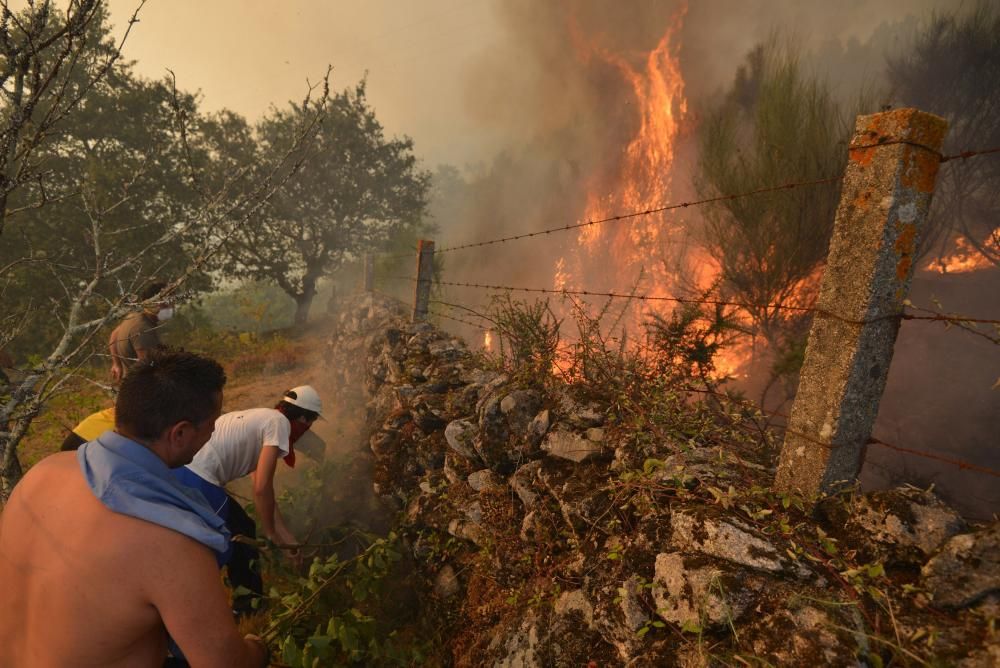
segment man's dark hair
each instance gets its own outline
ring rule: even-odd
[[[145,287],[142,290],[138,295],[140,301],[145,301],[150,299],[158,294],[167,287],[167,283],[163,282],[155,282],[149,284]]]
[[[154,440],[162,435],[164,431],[178,422],[187,421],[197,424],[212,416],[218,407],[216,394],[222,391],[226,381],[225,372],[215,360],[192,353],[167,349],[156,349],[129,370],[122,382],[115,407],[116,427],[123,429],[131,436],[145,440]]]
[[[291,421],[295,421],[301,417],[305,417],[308,421],[315,421],[318,417],[318,413],[306,409],[287,402],[282,400],[274,407],[280,411]]]

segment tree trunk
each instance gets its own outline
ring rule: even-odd
[[[298,326],[306,324],[312,300],[312,295],[298,295],[295,297],[296,305],[296,309],[294,319],[294,324]]]
[[[308,273],[303,279],[303,288],[301,293],[294,295],[294,299],[296,303],[296,311],[294,321],[295,326],[301,326],[306,324],[311,305],[316,293],[316,277]]]
[[[6,504],[12,492],[14,487],[20,480],[23,475],[23,471],[17,454],[15,445],[6,437],[3,438],[7,441],[3,454],[5,456],[0,456],[0,463],[6,460],[4,465],[0,465],[0,504]],[[14,451],[7,454],[7,449],[11,449]]]

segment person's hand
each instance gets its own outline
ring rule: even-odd
[[[113,381],[117,383],[121,380],[122,376],[122,367],[116,363],[112,365],[110,374]]]
[[[285,552],[292,564],[295,570],[300,570],[304,562],[302,550],[298,546],[287,545],[289,546],[284,547]]]
[[[260,665],[264,668],[270,667],[270,649],[266,642],[258,636],[251,634],[246,634],[243,639],[251,641],[256,646],[257,646],[261,653],[262,662]]]

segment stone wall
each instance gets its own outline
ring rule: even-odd
[[[753,656],[773,665],[869,666],[896,656],[903,666],[915,656],[967,668],[998,665],[1000,650],[994,628],[1000,588],[1000,525],[972,527],[930,492],[908,487],[866,495],[846,494],[824,500],[813,511],[793,497],[772,495],[773,466],[727,448],[663,442],[662,456],[635,461],[633,437],[607,402],[579,400],[568,386],[525,387],[514,382],[452,336],[428,324],[409,324],[401,304],[369,295],[346,305],[330,343],[348,381],[365,383],[375,493],[398,512],[397,527],[417,565],[416,585],[426,615],[438,623],[454,666],[755,665]]]

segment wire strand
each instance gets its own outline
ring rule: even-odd
[[[480,247],[578,229],[595,225],[621,221],[668,211],[724,201],[728,201],[750,196],[793,189],[800,187],[826,184],[841,181],[841,176],[808,181],[791,182],[740,193],[723,195],[692,201],[670,204],[638,211],[535,231],[501,238],[435,249],[435,254]],[[393,258],[410,257],[409,255],[394,254],[387,256]]]
[[[963,161],[971,157],[1000,153],[1000,147],[996,148],[964,151],[954,155],[942,156],[939,162],[943,163],[959,159]]]
[[[582,290],[536,288],[462,282],[436,281],[436,285],[503,291],[508,291],[567,296],[601,297],[615,299],[668,302],[693,305],[727,306],[748,309],[763,309],[786,310],[823,315],[849,324],[862,325],[893,319],[942,322],[989,324],[1000,325],[1000,320],[942,314],[924,309],[919,310],[933,314],[926,316],[915,315],[907,313],[891,314],[868,319],[855,319],[842,316],[825,309],[776,303],[751,303],[717,299],[701,299],[670,296],[662,296]],[[385,279],[415,282],[415,278],[392,276]],[[965,328],[972,333],[979,334],[996,343],[990,336]]]

